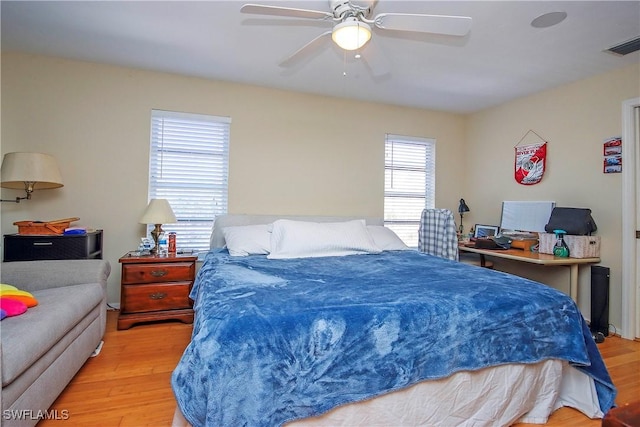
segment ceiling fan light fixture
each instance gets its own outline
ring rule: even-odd
[[[332,33],[332,40],[342,49],[351,51],[359,49],[369,41],[371,37],[371,26],[352,17],[335,26]]]

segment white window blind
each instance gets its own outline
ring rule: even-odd
[[[231,118],[156,110],[152,110],[151,123],[151,142],[149,172],[149,199],[163,198],[168,200],[177,218],[177,223],[163,225],[164,233],[177,232],[177,250],[205,251],[209,249],[209,242],[214,216],[227,213],[228,193],[228,161],[230,126]]]
[[[435,140],[431,139],[387,134],[385,141],[385,174],[384,217],[385,225],[391,229],[410,247],[418,247],[418,230],[422,210],[426,208],[434,208],[435,202]]]

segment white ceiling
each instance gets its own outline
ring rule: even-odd
[[[347,56],[327,38],[325,44],[293,67],[281,68],[279,63],[316,36],[331,28],[332,22],[242,14],[242,1],[5,1],[1,3],[2,50],[27,52],[292,90],[341,97],[455,112],[472,112],[526,95],[639,62],[640,52],[619,56],[603,51],[612,46],[640,36],[640,1],[417,1],[379,0],[373,13],[396,12],[471,16],[473,21],[470,33],[464,38],[374,29],[375,59],[385,61],[390,73],[374,77],[364,62]],[[329,1],[250,0],[255,3],[329,11]],[[548,28],[534,28],[529,23],[540,14],[564,10],[569,16],[561,24]]]

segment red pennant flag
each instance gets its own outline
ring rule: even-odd
[[[518,183],[525,185],[531,185],[539,183],[544,175],[547,150],[547,142],[523,146],[515,146],[515,178]]]

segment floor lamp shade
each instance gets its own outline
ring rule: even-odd
[[[63,186],[62,179],[57,163],[54,157],[50,155],[41,153],[17,152],[5,154],[0,171],[0,184],[3,188],[18,189],[24,189],[30,186],[34,189],[49,189],[58,188]]]

